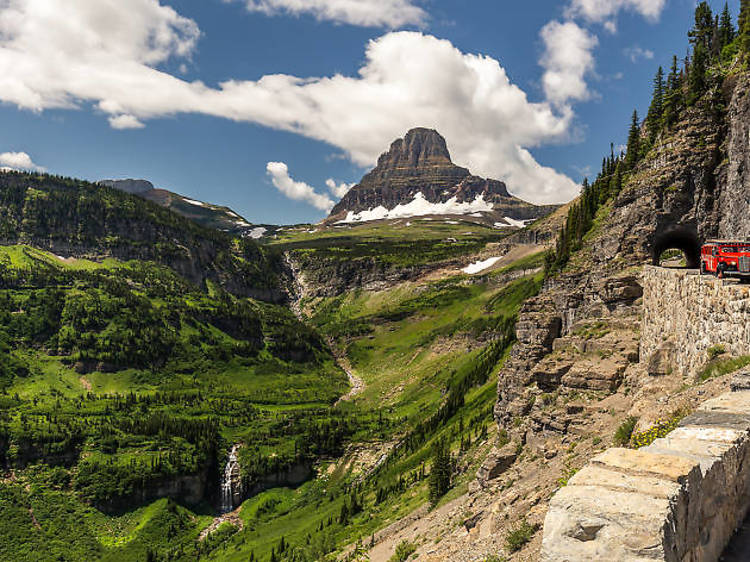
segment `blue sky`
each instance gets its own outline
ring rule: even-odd
[[[694,0],[577,0],[513,3],[494,0],[55,0],[12,0],[0,9],[0,154],[0,164],[19,167],[35,165],[56,173],[90,179],[136,177],[194,198],[230,206],[254,223],[289,223],[320,220],[345,184],[355,183],[393,139],[417,125],[436,127],[445,135],[456,161],[479,174],[507,180],[510,191],[539,202],[568,200],[585,173],[593,176],[610,141],[622,144],[632,109],[647,110],[651,79],[660,63],[668,67],[672,54],[685,55]],[[729,4],[735,15],[739,2],[735,0]],[[326,187],[331,179],[339,189]]]

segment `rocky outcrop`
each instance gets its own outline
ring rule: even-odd
[[[744,518],[750,505],[750,390],[729,393],[708,401],[682,421],[679,428],[642,449],[610,449],[597,456],[552,497],[545,521],[541,560],[545,562],[600,561],[639,562],[647,560],[706,562],[718,560],[728,541]]]
[[[413,201],[420,192],[427,203],[444,203],[453,199],[457,204],[474,202],[479,198],[493,206],[492,212],[480,212],[488,221],[499,220],[508,217],[518,220],[535,219],[546,215],[555,210],[555,206],[534,206],[511,196],[503,182],[474,176],[466,169],[453,164],[445,139],[435,130],[417,128],[408,132],[404,138],[394,141],[388,151],[380,156],[376,167],[351,189],[333,209],[327,221],[334,222],[344,219],[349,212],[354,214],[380,207],[390,210]]]
[[[510,468],[518,457],[519,447],[517,443],[510,442],[499,448],[493,448],[477,472],[477,480],[481,486],[486,486],[489,482],[498,478]]]
[[[750,287],[699,275],[697,271],[673,270],[648,266],[643,273],[644,299],[644,309],[641,333],[641,356],[649,363],[649,372],[654,375],[664,374],[666,369],[671,369],[689,376],[694,375],[710,360],[709,351],[724,352],[734,356],[750,355]]]
[[[747,219],[750,214],[750,158],[750,77],[747,73],[737,76],[728,110],[729,129],[727,147],[727,157],[722,163],[722,189],[719,201],[722,212],[719,225],[719,235],[724,238],[750,238],[750,223]]]

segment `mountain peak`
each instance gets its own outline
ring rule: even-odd
[[[379,159],[378,166],[394,167],[405,166],[416,167],[440,164],[451,164],[451,157],[447,147],[446,140],[435,130],[424,128],[413,128],[404,137],[393,142],[388,152],[382,155]]]
[[[381,155],[375,168],[363,177],[359,184],[353,187],[333,209],[327,221],[355,222],[395,217],[456,214],[469,215],[484,222],[508,226],[508,216],[516,222],[536,218],[550,212],[551,208],[536,207],[512,197],[503,182],[474,176],[468,169],[457,166],[452,162],[445,138],[435,130],[427,128],[413,128],[404,137],[394,141],[387,152]]]

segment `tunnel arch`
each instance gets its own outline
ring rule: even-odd
[[[696,230],[688,227],[682,227],[680,228],[673,228],[657,234],[654,240],[652,251],[652,263],[655,265],[660,265],[660,257],[666,250],[675,249],[682,251],[684,253],[686,261],[686,267],[692,269],[698,268],[700,263],[700,242]]]

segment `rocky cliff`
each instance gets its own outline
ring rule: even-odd
[[[624,413],[641,417],[637,430],[645,430],[658,419],[648,411],[661,408],[669,417],[683,398],[684,389],[694,387],[696,369],[709,360],[706,348],[728,335],[720,330],[685,362],[674,356],[667,360],[675,369],[648,368],[659,361],[652,356],[661,352],[657,342],[668,321],[677,332],[680,320],[655,317],[660,312],[649,310],[647,333],[643,334],[643,265],[658,263],[663,251],[676,248],[684,253],[688,266],[697,267],[701,242],[713,237],[747,237],[750,233],[750,223],[747,219],[750,196],[748,117],[750,110],[750,75],[738,72],[725,80],[721,102],[703,100],[684,110],[678,123],[658,135],[653,147],[624,178],[622,190],[599,210],[591,229],[562,272],[547,279],[543,291],[524,305],[517,326],[517,343],[499,376],[495,420],[519,442],[545,456],[551,441],[575,439],[598,406],[570,407],[582,392],[604,404],[629,404]],[[666,295],[649,293],[649,300],[692,299],[690,291],[681,289]],[[694,345],[698,334],[688,343],[681,339],[676,345]],[[638,345],[644,334],[650,345]],[[699,396],[710,391],[704,387],[697,391]],[[670,291],[666,284],[657,291]],[[711,288],[700,287],[696,294]]]
[[[464,214],[482,218],[489,222],[502,221],[507,217],[516,220],[535,219],[548,214],[557,207],[551,206],[535,206],[511,196],[503,182],[473,176],[469,170],[458,166],[453,163],[444,138],[435,130],[417,128],[408,132],[404,138],[394,141],[388,151],[380,156],[376,167],[363,178],[360,183],[352,188],[332,210],[327,222],[347,221],[351,222],[381,218],[390,218],[385,213],[397,209],[400,217],[411,214]]]

